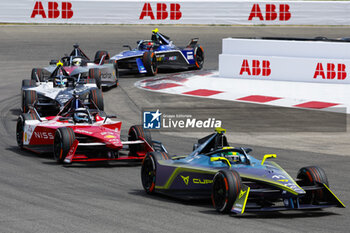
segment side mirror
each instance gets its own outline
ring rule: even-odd
[[[266,159],[271,158],[277,158],[277,155],[275,154],[267,154],[265,155],[264,156],[264,157],[261,163],[261,165],[263,165]]]
[[[210,160],[211,162],[218,161],[222,161],[228,165],[230,167],[231,167],[231,163],[230,162],[227,158],[223,157],[211,157]]]
[[[129,45],[123,45],[123,47],[128,48],[130,50],[132,50],[131,46]]]

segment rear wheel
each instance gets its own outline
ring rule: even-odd
[[[105,56],[104,59],[104,61],[106,61],[110,59],[109,53],[107,51],[101,50],[102,51],[97,51],[95,55],[94,63],[97,64],[99,64],[101,60],[102,57]],[[103,64],[102,62],[101,66]]]
[[[102,82],[101,77],[101,73],[100,69],[96,68],[93,68],[89,69],[89,77],[87,78],[92,79],[94,79],[97,87],[100,89],[101,89]]]
[[[202,47],[198,45],[197,44],[194,50],[195,65],[195,69],[202,69],[204,62],[204,51]]]
[[[32,90],[24,90],[22,93],[22,110],[24,113],[28,112],[29,108],[29,106],[31,106],[38,100],[37,93],[36,91]]]
[[[74,142],[76,138],[75,139],[75,134],[72,128],[62,127],[64,128],[59,128],[57,129],[55,134],[54,141],[53,149],[54,159],[59,163],[63,163],[64,160],[68,154],[70,149]]]
[[[213,181],[212,192],[212,196],[211,196],[213,204],[217,211],[221,213],[227,213],[231,210],[234,203],[240,192],[241,188],[241,179],[239,173],[233,170],[220,170],[214,177]]]
[[[315,166],[307,166],[309,167],[304,167],[300,169],[297,175],[297,179],[301,180],[297,183],[301,186],[312,186],[317,185],[317,181],[319,183],[323,183],[329,186],[328,179],[326,175],[326,174],[322,168]],[[307,191],[306,195],[302,198],[300,199],[302,203],[309,204],[317,203],[318,202],[324,200],[325,196],[324,191],[322,190],[316,190],[314,191]]]
[[[165,158],[165,152],[151,152],[146,155],[146,156],[142,163],[141,170],[141,179],[144,190],[149,194],[153,194],[154,192],[156,177],[157,161],[166,159]],[[169,157],[166,158],[169,159]]]
[[[103,111],[104,109],[103,95],[101,91],[102,90],[96,89],[91,89],[89,93],[89,101],[91,104],[91,106],[90,107],[94,109],[97,107],[99,110]]]
[[[150,131],[146,129],[142,129],[144,128],[140,125],[133,125],[135,126],[131,126],[129,130],[129,135],[128,140],[130,141],[134,141],[139,140],[142,138],[152,147],[153,145]],[[138,156],[138,153],[136,152],[144,152],[145,150],[145,145],[141,144],[131,144],[129,145],[130,153],[133,156]]]
[[[146,76],[153,76],[157,74],[158,70],[157,63],[157,59],[155,53],[151,51],[147,52],[148,51],[144,52],[142,61],[145,68],[147,72]]]

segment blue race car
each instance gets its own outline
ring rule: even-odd
[[[145,74],[149,76],[153,76],[157,74],[158,68],[171,69],[185,69],[183,68],[202,69],[204,62],[204,51],[202,47],[197,44],[199,38],[193,38],[187,46],[183,48],[178,47],[174,45],[170,38],[160,33],[157,28],[152,31],[152,35],[151,40],[143,40],[137,41],[137,48],[133,49],[128,45],[123,46],[130,49],[120,53],[112,57],[111,60],[116,60],[119,69],[124,69],[136,71],[142,74]]]
[[[178,156],[170,157],[164,147],[160,146],[160,150],[148,153],[142,163],[141,174],[142,185],[148,194],[159,193],[184,199],[203,198],[211,198],[215,208],[218,212],[225,213],[231,212],[239,214],[250,211],[254,212],[265,211],[298,210],[317,209],[331,207],[346,207],[330,189],[327,177],[323,169],[315,166],[302,167],[298,172],[297,179],[293,179],[287,172],[276,163],[271,161],[265,161],[269,158],[276,158],[275,154],[265,155],[261,161],[248,154],[253,150],[246,148],[234,148],[229,146],[225,134],[226,130],[217,127],[216,132],[201,139],[194,146],[193,152],[187,156]]]

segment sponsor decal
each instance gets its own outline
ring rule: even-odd
[[[314,79],[318,78],[327,79],[335,79],[342,80],[346,79],[347,75],[346,70],[345,72],[346,66],[347,65],[341,63],[337,64],[331,63],[327,63],[323,65],[322,63],[317,63],[313,78]],[[326,69],[323,68],[325,67]]]
[[[92,135],[93,133],[89,131],[81,129],[75,129],[76,134],[77,133],[80,133]]]
[[[246,190],[242,191],[244,190],[241,190],[239,196],[239,200],[246,192]]]
[[[181,5],[177,3],[172,3],[168,4],[164,3],[158,3],[155,5],[157,6],[153,5],[154,9],[156,9],[156,18],[155,16],[153,8],[152,10],[152,5],[149,3],[145,3],[142,9],[139,19],[141,20],[145,19],[158,20],[164,20],[168,19],[173,20],[177,20],[181,19],[182,15],[182,12],[180,11]]]
[[[52,19],[57,18],[61,15],[62,20],[63,19],[69,19],[73,17],[72,3],[70,2],[60,2],[61,4],[59,8],[59,2],[49,1],[47,4],[47,11],[45,11],[42,1],[36,1],[31,15],[31,18],[36,18],[37,16],[43,18],[48,18]]]
[[[209,184],[213,183],[213,181],[208,179],[205,179],[193,178],[192,182],[195,184]]]
[[[105,138],[112,139],[113,138],[117,138],[113,135],[106,135]]]
[[[161,127],[161,117],[162,113],[159,112],[159,108],[157,111],[145,111],[143,114],[143,127],[146,129],[160,129]]]
[[[34,132],[34,137],[40,139],[48,139],[53,140],[54,138],[54,136],[52,132]]]
[[[240,75],[257,76],[270,76],[271,72],[270,63],[270,61],[266,60],[258,61],[260,60],[253,60],[249,62],[247,59],[244,59],[241,66],[240,73],[239,72]]]
[[[184,177],[184,176],[181,175],[181,177],[186,185],[188,185],[189,181],[189,176]]]
[[[249,15],[248,20],[251,21],[256,18],[257,18],[261,21],[273,21],[277,20],[282,21],[287,21],[291,19],[290,5],[286,4],[265,4],[265,19],[263,13],[259,4],[254,4],[251,10]]]

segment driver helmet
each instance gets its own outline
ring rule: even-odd
[[[238,162],[240,161],[240,157],[238,152],[227,151],[229,152],[224,152],[222,153],[224,157],[228,159],[231,162]],[[223,147],[222,149],[224,150],[229,149],[234,149],[234,147]]]
[[[75,110],[77,112],[75,112],[73,117],[75,122],[78,123],[87,123],[89,121],[89,117],[87,113],[86,114],[86,109],[84,108],[79,108]]]
[[[72,61],[73,66],[81,66],[82,60],[81,58],[74,58]]]
[[[54,80],[55,84],[55,86],[61,87],[65,87],[67,82],[68,82],[67,78],[66,78],[62,75],[58,75],[60,76],[56,76]]]

